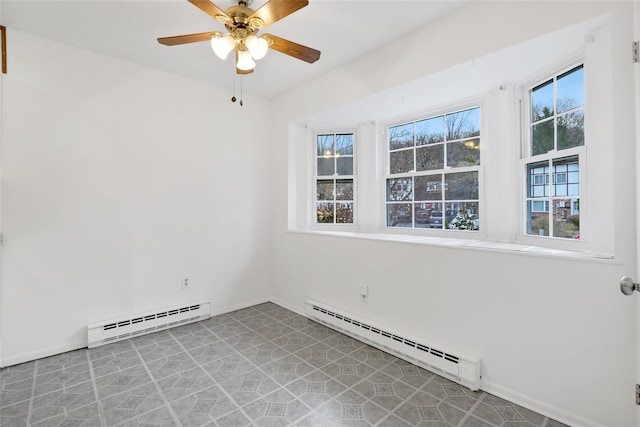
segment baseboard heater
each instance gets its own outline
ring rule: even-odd
[[[306,302],[306,313],[308,317],[331,328],[360,340],[366,343],[456,382],[472,390],[480,389],[481,369],[481,362],[479,358],[447,351],[440,345],[422,343],[415,339],[385,327],[377,326],[366,320],[315,301],[310,300]]]
[[[88,336],[88,347],[90,348],[166,329],[173,327],[206,319],[210,317],[210,301],[191,304],[186,304],[137,315],[102,322],[92,323],[87,326]]]

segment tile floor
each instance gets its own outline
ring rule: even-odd
[[[196,323],[92,349],[82,349],[0,370],[0,423],[2,427],[25,426],[318,426],[467,426],[554,427],[562,424],[484,392],[472,392],[450,381],[334,331],[272,303],[266,303]]]

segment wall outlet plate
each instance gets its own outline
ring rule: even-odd
[[[368,296],[368,287],[366,284],[362,283],[361,282],[358,286],[360,296],[363,301],[367,300]]]

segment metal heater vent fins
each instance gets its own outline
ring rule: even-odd
[[[124,318],[103,322],[88,325],[88,347],[90,348],[108,343],[122,340],[141,335],[181,325],[191,323],[209,318],[210,314],[210,302],[202,302],[200,303],[168,308],[153,312],[136,315],[129,318]]]
[[[456,364],[459,364],[459,357],[449,354],[426,345],[417,343],[405,337],[399,336],[386,331],[352,319],[348,317],[338,314],[313,304],[312,309],[345,322],[359,327],[363,329],[382,336],[404,344],[408,346],[430,354]]]
[[[308,317],[338,331],[351,336],[424,368],[435,372],[474,390],[480,389],[481,360],[477,357],[470,357],[444,350],[442,346],[421,342],[407,335],[362,319],[314,301],[306,301],[306,312]]]

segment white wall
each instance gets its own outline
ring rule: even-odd
[[[30,36],[11,29],[8,49],[10,72],[2,77],[2,230],[4,235],[2,285],[0,289],[1,361],[4,366],[86,345],[86,324],[194,301],[210,300],[214,312],[266,299],[269,295],[268,229],[269,183],[268,104],[264,99],[245,97],[244,107],[229,102],[230,93],[204,84]],[[180,276],[188,273],[192,289],[181,290]]]
[[[419,32],[410,40],[397,41],[281,97],[274,101],[274,145],[273,167],[276,211],[273,228],[275,249],[274,281],[276,299],[302,312],[305,299],[312,298],[425,340],[481,355],[483,363],[482,388],[573,425],[629,426],[635,423],[633,395],[636,351],[635,302],[621,295],[616,284],[622,275],[635,273],[634,152],[633,79],[629,48],[632,39],[631,2],[552,2],[491,2],[479,1]],[[592,63],[588,93],[589,121],[589,164],[594,172],[587,184],[589,197],[604,202],[590,204],[591,236],[597,236],[596,250],[613,256],[611,260],[525,255],[520,253],[445,247],[305,233],[308,214],[309,139],[302,125],[360,126],[359,149],[375,161],[381,150],[366,123],[372,120],[378,127],[387,114],[409,114],[427,106],[449,89],[457,99],[460,87],[473,87],[473,83],[457,78],[461,66],[471,74],[491,53],[503,58],[515,46],[585,22],[594,23],[595,43],[582,47],[587,61]],[[488,79],[482,93],[491,112],[489,148],[485,170],[489,183],[487,237],[503,242],[513,237],[510,226],[498,223],[496,206],[517,206],[517,186],[502,183],[500,162],[512,161],[517,169],[516,129],[513,98],[505,100],[496,87],[504,82],[511,89],[514,82]],[[533,43],[538,51],[529,52],[542,61],[530,64],[531,74],[562,57],[562,50],[553,44]],[[430,93],[421,80],[426,76],[436,78],[449,75],[448,85]],[[371,296],[366,304],[358,300],[357,283],[368,283]],[[513,70],[521,66],[522,54],[513,57]],[[379,164],[367,168],[368,181]],[[365,194],[367,206],[371,207],[371,194]],[[568,46],[566,56],[576,53]],[[371,232],[371,221],[364,225]]]

